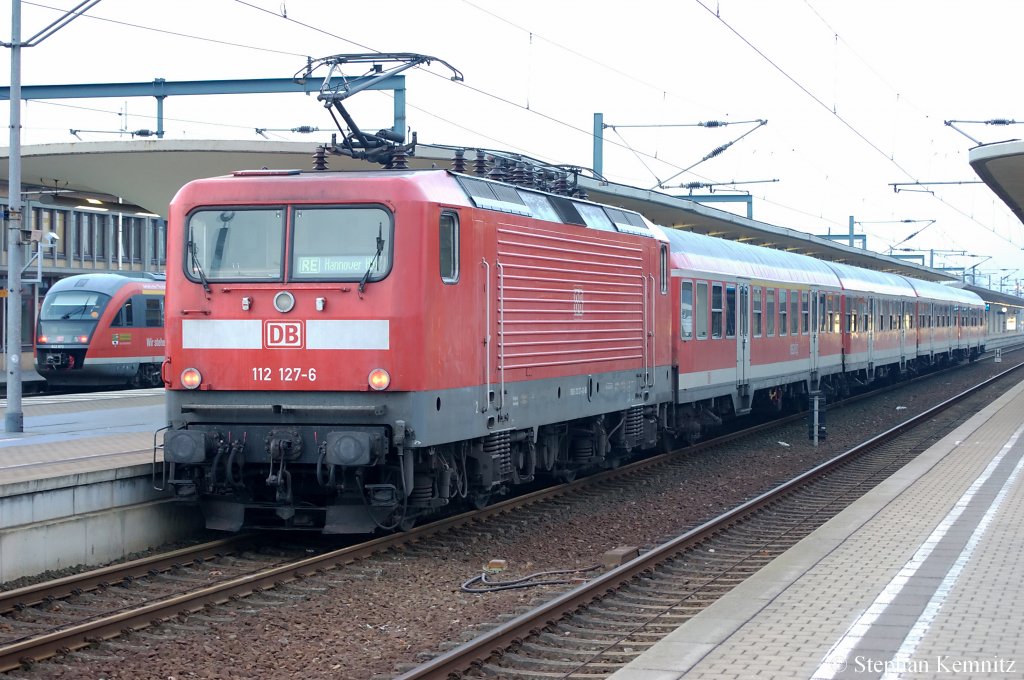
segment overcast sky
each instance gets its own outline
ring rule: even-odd
[[[593,166],[593,113],[603,112],[605,125],[604,175],[613,181],[685,195],[679,183],[714,183],[716,195],[746,191],[754,196],[754,219],[810,233],[847,233],[850,215],[871,250],[909,254],[908,247],[939,266],[975,266],[995,280],[1024,278],[1024,227],[970,169],[967,152],[975,143],[944,122],[1024,118],[1016,76],[1024,3],[1010,0],[951,1],[939,0],[801,0],[541,1],[431,0],[356,3],[343,0],[106,0],[23,55],[23,85],[291,77],[312,57],[359,52],[416,52],[448,62],[465,76],[458,84],[442,63],[406,72],[408,124],[422,142],[507,149],[557,163]],[[334,122],[314,97],[299,94],[169,98],[165,103],[166,139],[259,139],[254,128],[287,130],[304,124],[321,128],[312,135],[268,131],[271,139],[306,140],[312,145],[328,140]],[[73,127],[83,141],[112,141],[122,130],[155,129],[155,101],[144,99],[33,101],[24,106],[22,144],[70,142]],[[391,127],[392,102],[384,92],[364,92],[345,102],[362,129]],[[79,3],[71,0],[22,1],[23,41]],[[959,122],[955,126],[983,143],[1021,138],[1022,127]],[[8,30],[12,4],[0,1],[0,32]],[[2,81],[10,85],[10,49],[4,49]],[[696,125],[710,120],[730,123],[716,128]],[[703,162],[706,155],[731,142],[728,149]]]

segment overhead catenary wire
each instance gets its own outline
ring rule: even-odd
[[[267,52],[290,56],[300,56],[299,53],[257,46],[231,42],[149,27],[111,19],[86,15],[87,18],[154,32],[163,33],[176,37],[191,39],[238,48]],[[335,38],[364,49],[372,49],[354,40],[333,33],[318,26],[303,22],[295,19],[294,14],[290,15],[285,11],[272,11],[245,0],[236,0],[236,2],[258,11],[263,12],[303,27]],[[462,85],[472,91],[541,116],[547,120],[567,127],[578,133],[592,136],[592,132],[570,124],[539,111],[534,107],[526,107],[502,97],[487,92],[474,87]],[[1016,246],[1019,245],[1010,238],[1005,237],[989,226],[981,223],[975,217],[952,205],[940,197],[935,197],[940,201],[979,226],[1000,238]],[[629,74],[589,57],[582,53],[570,50],[581,57],[632,80],[655,88],[664,93],[665,89],[644,81],[635,77],[635,74]],[[464,0],[467,5],[527,32],[532,36],[545,40],[564,49],[568,49],[556,42],[544,38],[535,32],[522,27],[501,17],[496,14],[473,3]],[[779,206],[800,214],[819,219],[824,219],[824,215],[820,215],[775,201],[765,196],[761,197],[767,204]],[[857,134],[875,150],[884,156],[904,173],[909,174],[907,170],[884,152],[863,134]],[[466,126],[460,125],[445,117],[413,107],[438,119],[446,122],[460,129],[470,130]],[[728,25],[715,10],[709,8],[707,4],[698,0],[698,5],[718,18],[723,24]],[[186,121],[198,124],[219,125],[226,127],[236,127],[253,129],[251,125],[234,126],[200,121]],[[677,164],[669,163],[656,155],[644,154],[648,158],[655,159],[678,169],[683,169]],[[835,35],[837,40],[843,40],[838,32],[833,30],[819,14],[822,23]],[[49,6],[36,2],[25,2],[38,7],[49,8]],[[782,72],[786,73],[759,51],[759,54]],[[837,119],[841,120],[853,130],[857,132],[850,123],[837,115]],[[815,100],[831,113],[833,113],[832,109],[819,100]],[[749,45],[752,44],[730,27],[728,27]],[[812,96],[810,92],[798,84],[807,94]],[[853,51],[844,39],[843,44]],[[502,143],[501,141],[493,137],[489,137],[497,142]],[[611,141],[617,146],[624,146],[617,142]],[[635,150],[626,148],[632,153],[637,154]],[[797,80],[791,78],[795,84]],[[838,220],[829,220],[836,223]],[[877,71],[873,71],[877,75]]]

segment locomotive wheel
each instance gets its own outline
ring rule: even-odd
[[[490,493],[476,493],[471,496],[470,501],[473,508],[479,510],[483,509],[490,503],[491,495]]]

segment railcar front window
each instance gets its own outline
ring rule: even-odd
[[[66,290],[49,293],[45,298],[38,317],[38,334],[42,343],[72,343],[83,344],[82,337],[89,338],[110,300],[110,296],[95,292],[80,290]]]
[[[304,208],[295,211],[292,259],[289,276],[290,280],[337,280],[371,282],[383,279],[390,270],[392,259],[392,220],[389,212],[380,207],[337,207],[333,208]]]
[[[39,316],[40,321],[68,321],[89,320],[96,321],[105,308],[110,296],[92,291],[68,290],[52,293],[45,297]]]
[[[284,225],[284,209],[222,209],[200,210],[189,217],[184,267],[189,278],[198,282],[209,280],[280,280],[282,276],[282,260]]]

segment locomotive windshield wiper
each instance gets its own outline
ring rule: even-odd
[[[208,281],[197,256],[197,247],[195,242],[189,239],[187,246],[190,256],[191,264],[195,272],[199,277],[202,283],[206,295],[209,296],[211,291]]]
[[[358,292],[362,294],[369,278],[370,274],[378,262],[384,247],[384,240],[382,237],[382,225],[379,223],[379,232],[376,241],[376,252],[367,270],[363,276],[358,287]]]

